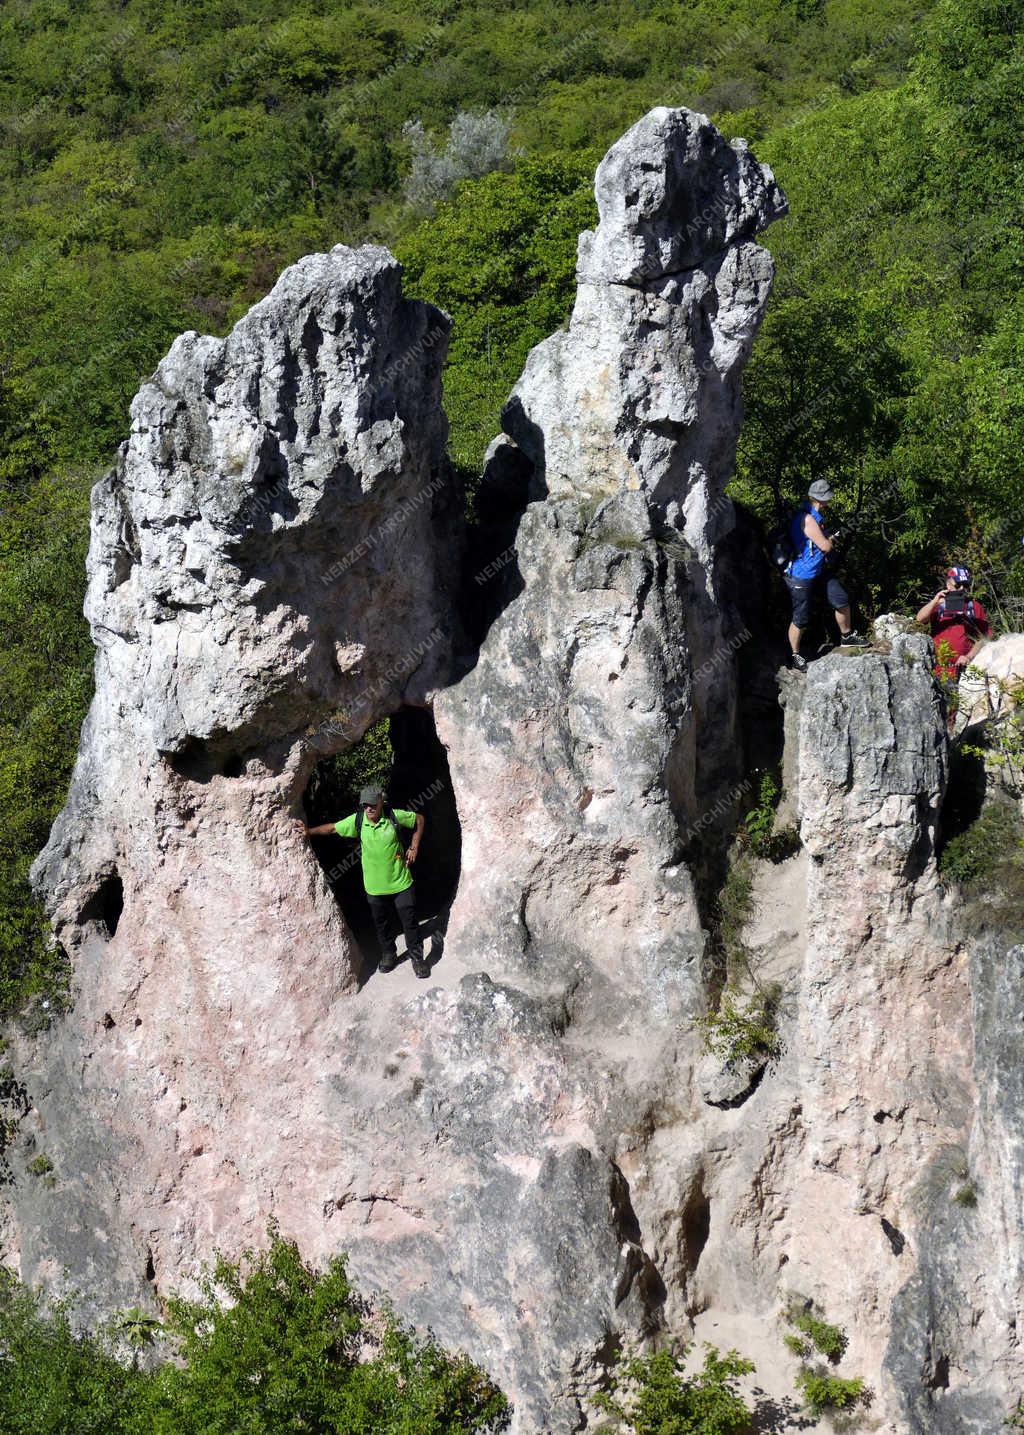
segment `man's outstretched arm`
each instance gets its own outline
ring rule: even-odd
[[[416,859],[425,824],[423,813],[417,813],[413,836],[406,854],[406,864],[411,865]]]
[[[336,835],[336,823],[331,823],[323,824],[315,826],[309,826],[301,819],[294,819],[294,823],[302,835],[309,836]]]

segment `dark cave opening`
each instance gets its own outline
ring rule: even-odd
[[[359,743],[340,753],[322,759],[313,770],[303,798],[307,824],[314,826],[343,819],[357,811],[360,789],[368,783],[381,786],[387,806],[424,814],[425,824],[419,854],[413,869],[417,912],[427,960],[433,965],[441,958],[448,915],[458,884],[461,862],[461,830],[445,750],[437,735],[432,713],[428,709],[405,707],[369,728]],[[366,963],[374,966],[381,956],[363,883],[358,842],[336,836],[311,837],[311,846]],[[402,831],[404,847],[411,833]]]
[[[124,895],[123,882],[116,868],[113,868],[103,879],[98,887],[82,909],[79,920],[80,925],[94,923],[99,925],[104,929],[108,939],[115,935],[124,905]]]
[[[710,1234],[711,1208],[704,1189],[704,1173],[702,1169],[697,1174],[682,1210],[682,1236],[684,1263],[689,1276],[695,1273]]]

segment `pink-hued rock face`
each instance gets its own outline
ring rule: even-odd
[[[616,1345],[700,1336],[756,1354],[763,1386],[784,1409],[796,1368],[778,1314],[789,1298],[811,1299],[851,1336],[843,1373],[863,1375],[876,1392],[868,1427],[892,1435],[990,1435],[1024,1377],[1011,1324],[1019,1282],[1020,990],[1014,953],[960,947],[935,867],[935,831],[946,778],[946,737],[923,639],[894,635],[890,653],[840,654],[785,676],[787,798],[803,847],[784,864],[753,864],[754,908],[727,973],[715,915],[736,815],[752,802],[751,747],[780,756],[773,638],[763,630],[765,566],[726,495],[740,419],[740,377],[767,302],[773,265],[754,238],[785,206],[769,170],[690,111],[656,109],[617,143],[597,173],[601,227],[581,240],[578,296],[570,325],[531,352],[488,458],[458,605],[462,512],[445,460],[439,376],[449,321],[401,295],[399,267],[386,251],[337,249],[293,265],[225,341],[183,334],[134,402],[132,434],[94,497],[87,608],[97,646],[96,691],[70,793],[33,875],[74,964],[75,1008],[16,1055],[30,1091],[0,1241],[27,1279],[59,1283],[65,1266],[98,1311],[161,1299],[194,1281],[204,1260],[262,1241],[270,1217],[315,1260],[346,1250],[356,1279],[482,1363],[513,1398],[518,1435],[562,1435],[584,1427]],[[429,982],[366,964],[295,818],[314,764],[402,706],[434,709],[461,824],[461,876]],[[693,1020],[714,1005],[726,975],[742,996],[777,987],[780,1055],[731,1064],[704,1054]],[[426,844],[458,841],[437,815],[425,785]],[[978,1182],[974,1214],[950,1200],[962,1167]],[[54,1161],[53,1184],[34,1182],[26,1167],[35,1149]]]

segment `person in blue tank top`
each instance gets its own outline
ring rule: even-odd
[[[833,542],[826,532],[824,510],[835,496],[827,480],[818,479],[809,486],[807,500],[793,516],[790,525],[790,546],[795,555],[785,569],[784,577],[792,599],[792,619],[788,630],[792,666],[799,671],[807,671],[807,662],[799,650],[803,632],[809,624],[813,599],[817,590],[823,587],[828,601],[835,613],[842,646],[858,646],[865,641],[852,627],[850,600],[846,591],[830,570],[830,556],[835,551]]]

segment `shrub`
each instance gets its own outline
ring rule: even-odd
[[[379,1435],[466,1435],[503,1419],[508,1409],[503,1396],[466,1357],[445,1353],[431,1337],[422,1342],[387,1312],[375,1314],[349,1284],[343,1256],[333,1259],[322,1274],[303,1261],[296,1245],[272,1232],[272,1243],[265,1253],[247,1252],[237,1264],[220,1258],[204,1280],[199,1301],[170,1300],[164,1328],[177,1345],[183,1364],[163,1364],[147,1393],[147,1416],[158,1431],[200,1430],[205,1433],[285,1429],[330,1430],[350,1435],[372,1430]],[[376,1349],[372,1359],[360,1361],[360,1353],[368,1338]]]
[[[866,1389],[864,1381],[860,1377],[844,1378],[804,1368],[795,1377],[796,1386],[803,1396],[812,1415],[817,1417],[829,1410],[844,1410],[866,1402]]]
[[[122,1367],[100,1339],[72,1330],[70,1302],[57,1302],[47,1311],[40,1298],[16,1282],[10,1273],[0,1267],[0,1429],[7,1435],[120,1435],[127,1430],[128,1413],[140,1388],[142,1377]],[[141,1435],[148,1435],[144,1427],[138,1427]]]
[[[800,1310],[789,1313],[788,1320],[794,1327],[808,1337],[813,1347],[834,1363],[838,1362],[846,1351],[848,1340],[844,1330],[817,1317],[810,1310]]]
[[[609,1392],[593,1396],[594,1405],[619,1418],[634,1435],[740,1435],[748,1429],[752,1413],[736,1389],[739,1378],[756,1370],[753,1363],[732,1350],[723,1355],[712,1345],[706,1345],[703,1368],[690,1378],[684,1375],[685,1349],[679,1359],[666,1350],[627,1361]]]
[[[160,1323],[139,1308],[119,1313],[104,1336],[73,1331],[68,1301],[49,1307],[0,1268],[0,1429],[7,1435],[113,1435],[229,1435],[296,1430],[341,1435],[461,1435],[505,1428],[509,1412],[504,1396],[465,1356],[448,1354],[431,1338],[419,1340],[387,1311],[375,1311],[351,1288],[341,1256],[320,1273],[302,1261],[296,1246],[273,1233],[269,1249],[234,1263],[221,1259],[205,1277],[198,1301],[171,1298],[162,1331],[179,1357],[150,1371],[138,1371],[138,1353],[161,1333]],[[114,1356],[118,1344],[131,1348],[130,1367]]]
[[[743,1004],[739,993],[727,987],[720,999],[718,1010],[696,1018],[694,1024],[701,1033],[704,1049],[731,1065],[744,1061],[763,1057],[774,1063],[781,1056],[782,1044],[776,1029],[773,994],[756,993]]]

